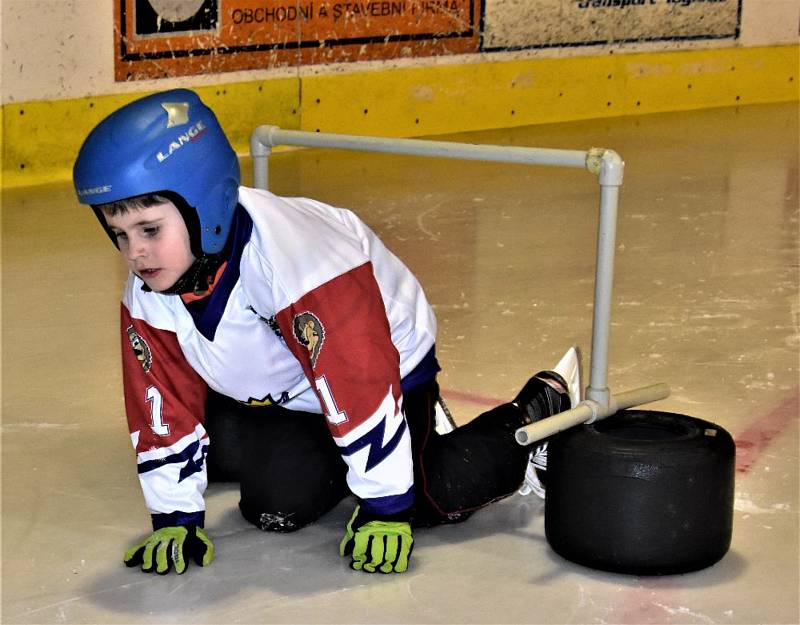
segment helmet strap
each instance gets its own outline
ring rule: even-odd
[[[170,287],[159,292],[160,294],[173,295],[180,295],[190,293],[197,295],[202,295],[208,291],[215,278],[220,267],[227,259],[227,254],[222,253],[211,255],[203,255],[197,258],[185,273]],[[144,283],[141,288],[145,292],[153,291]]]

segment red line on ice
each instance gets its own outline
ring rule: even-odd
[[[771,443],[783,433],[800,414],[800,389],[795,389],[790,396],[770,411],[750,424],[747,428],[736,437],[737,457],[737,472],[746,473],[756,464],[761,456]]]
[[[485,406],[494,407],[506,402],[497,399],[469,392],[453,390],[442,389],[442,394],[446,400],[463,401]]]

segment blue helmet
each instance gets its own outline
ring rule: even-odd
[[[191,90],[175,89],[141,98],[119,109],[100,122],[88,136],[81,148],[73,169],[73,180],[79,202],[95,206],[146,194],[157,193],[172,198],[177,196],[194,247],[198,245],[203,254],[217,254],[223,250],[230,230],[233,214],[237,203],[240,174],[237,157],[212,111]],[[186,215],[187,210],[197,215]]]

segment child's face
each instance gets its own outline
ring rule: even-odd
[[[189,235],[184,220],[172,202],[167,202],[146,208],[129,210],[125,213],[112,216],[104,212],[107,224],[116,237],[120,250],[130,269],[144,281],[148,287],[154,291],[162,291],[171,287],[189,268],[195,259],[190,249]]]

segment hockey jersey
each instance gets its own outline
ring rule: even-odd
[[[205,458],[210,442],[204,427],[204,406],[208,388],[252,406],[279,404],[293,410],[324,413],[333,437],[348,467],[347,481],[352,492],[373,512],[388,514],[408,509],[413,501],[413,471],[409,434],[402,410],[402,380],[435,375],[435,359],[430,364],[436,329],[435,316],[415,276],[354,213],[307,199],[277,197],[271,193],[242,187],[232,233],[232,252],[210,295],[198,301],[142,290],[143,280],[130,273],[123,295],[121,311],[123,370],[126,411],[144,496],[155,528],[182,523],[202,523],[205,508],[203,494],[207,484]]]

